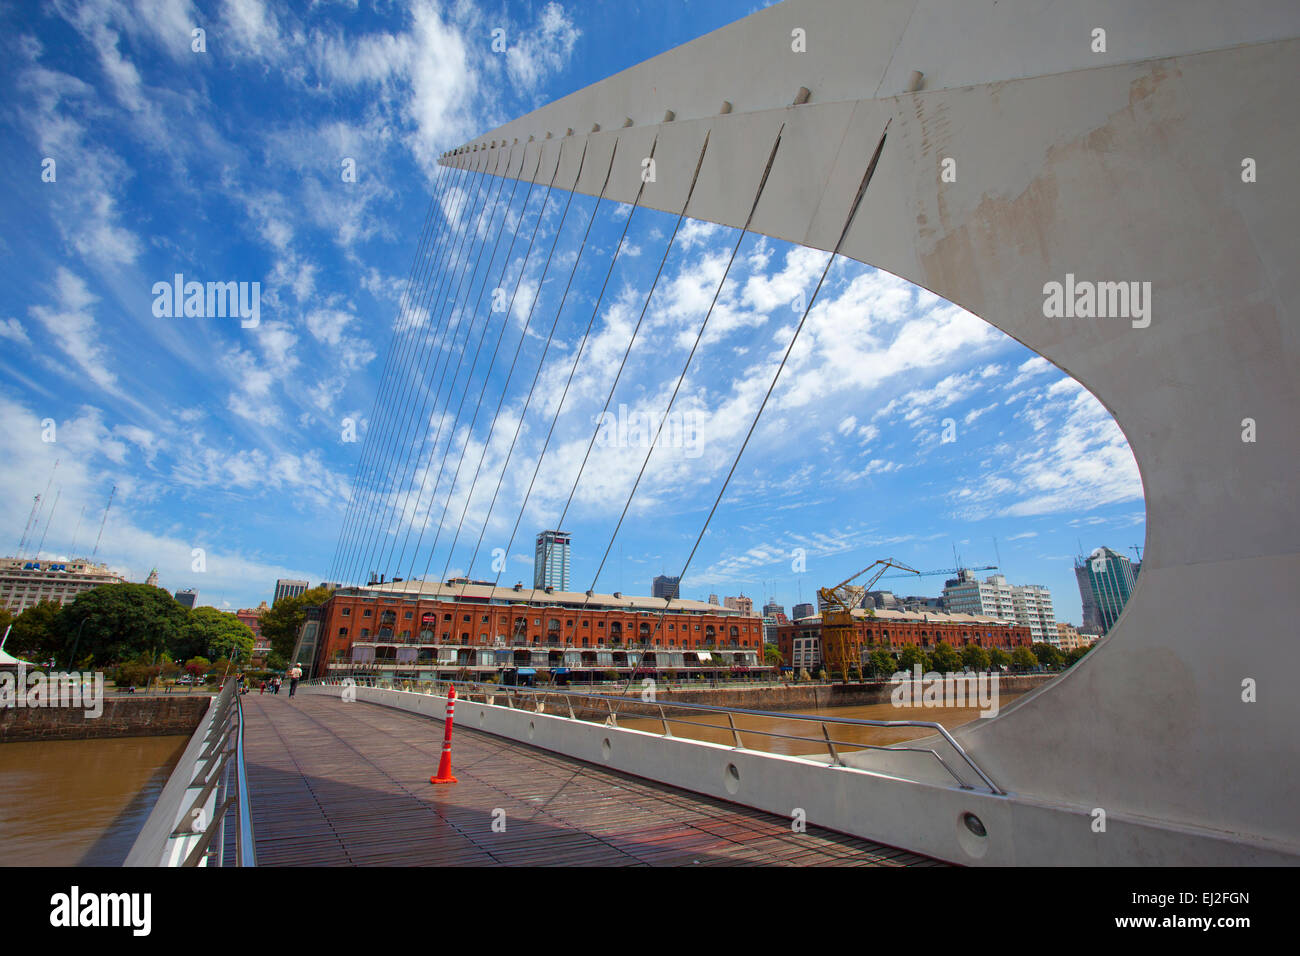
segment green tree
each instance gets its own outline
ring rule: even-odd
[[[233,616],[212,607],[204,606],[193,609],[181,629],[175,645],[176,655],[183,658],[198,655],[213,657],[230,657],[234,652],[238,652],[238,660],[246,662],[251,654],[255,638],[252,630]]]
[[[120,664],[114,669],[113,680],[117,686],[122,687],[131,685],[139,687],[148,687],[160,674],[163,668],[158,664],[153,663],[150,653],[143,653],[135,658]]]
[[[13,620],[13,628],[5,647],[5,651],[16,657],[39,664],[55,656],[61,650],[56,623],[63,609],[57,602],[43,601],[26,609]]]
[[[940,641],[931,655],[931,669],[943,673],[948,673],[962,670],[962,658],[953,647],[945,642]]]
[[[904,671],[912,671],[916,664],[920,664],[923,671],[929,670],[929,662],[927,657],[921,649],[914,645],[906,645],[898,657],[898,669]]]
[[[1045,667],[1058,667],[1064,663],[1064,657],[1058,648],[1046,642],[1039,642],[1032,645],[1032,650],[1038,662]]]
[[[1028,648],[1022,646],[1015,649],[1011,657],[1011,664],[1014,669],[1019,670],[1032,670],[1036,668],[1038,664],[1038,657]]]
[[[884,679],[888,679],[900,669],[899,663],[890,652],[882,648],[877,648],[870,653],[870,660],[875,676]]]
[[[1091,649],[1091,645],[1075,647],[1065,655],[1067,666],[1072,666],[1084,657]]]
[[[333,591],[323,586],[319,586],[294,597],[283,598],[260,616],[260,632],[271,644],[272,651],[287,661],[292,656],[300,628],[306,618],[306,608],[323,604]]]
[[[186,672],[195,677],[203,677],[207,674],[211,667],[211,663],[206,657],[196,656],[186,661],[184,668]]]
[[[990,654],[977,644],[968,644],[961,651],[962,664],[974,671],[987,671],[990,666]]]
[[[115,583],[100,586],[79,594],[73,602],[64,606],[53,625],[61,659],[65,661],[90,659],[98,665],[128,660],[142,654],[148,654],[152,659],[172,648],[190,612],[176,601],[167,591],[144,584]]]
[[[994,667],[999,669],[1008,666],[1011,662],[1011,657],[1005,650],[996,647],[990,649],[988,653],[990,664]]]
[[[780,668],[784,663],[784,659],[778,646],[764,642],[763,646],[764,660],[767,665]]]

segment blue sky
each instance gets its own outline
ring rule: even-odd
[[[344,441],[344,421],[411,454],[351,554],[351,573],[464,573],[482,531],[472,575],[492,579],[492,549],[511,555],[501,580],[531,582],[532,535],[557,523],[676,217],[637,209],[562,408],[559,401],[629,208],[551,193],[530,256],[523,254],[544,195],[489,179],[465,183],[435,165],[438,154],[506,120],[751,12],[754,3],[624,4],[319,3],[271,9],[250,2],[94,1],[0,5],[0,134],[10,158],[0,199],[0,390],[4,553],[14,553],[36,495],[54,478],[39,518],[48,558],[90,552],[110,489],[118,486],[99,555],[135,581],[157,566],[164,587],[199,589],[200,603],[243,608],[269,597],[277,576],[322,580],[330,568],[362,444]],[[1011,582],[1049,585],[1061,620],[1080,620],[1071,556],[1104,544],[1128,553],[1146,534],[1141,484],[1127,443],[1099,402],[1058,370],[981,320],[888,274],[837,260],[687,576],[684,597],[741,593],[791,604],[885,556],[925,569],[1000,563]],[[574,536],[573,587],[647,594],[654,574],[679,574],[801,314],[790,304],[816,286],[826,255],[747,235],[674,406],[688,430],[680,446],[656,448],[599,580],[592,580],[647,448],[618,428],[619,407],[658,423],[737,238],[736,231],[688,221],[678,235],[611,404],[615,422],[596,445],[563,524]],[[401,307],[432,190],[439,230],[486,252],[473,289],[520,286],[509,315],[427,299]],[[197,281],[260,282],[260,320],[155,316],[153,285],[178,273]],[[401,394],[415,397],[408,417],[367,421],[397,326]],[[939,593],[944,577],[889,582],[903,593]],[[556,426],[526,508],[523,500],[553,417]],[[492,30],[505,29],[506,52],[492,52]],[[435,371],[461,362],[439,392]],[[194,27],[205,29],[203,53],[192,50]],[[340,175],[345,160],[355,161],[355,182]]]

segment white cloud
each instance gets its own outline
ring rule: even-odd
[[[570,58],[581,32],[574,25],[561,4],[552,1],[541,11],[535,26],[517,31],[514,38],[507,37],[507,73],[512,83],[528,94],[537,94],[544,78],[563,68]]]
[[[31,345],[30,340],[23,326],[17,319],[10,318],[0,322],[0,338],[5,338],[20,344],[27,345]]]
[[[106,351],[97,336],[95,319],[90,309],[99,299],[90,293],[84,281],[68,269],[60,267],[56,275],[56,292],[57,304],[53,306],[31,306],[30,312],[46,329],[56,344],[94,383],[107,390],[116,390],[117,376],[108,368]]]

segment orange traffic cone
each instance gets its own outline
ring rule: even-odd
[[[441,784],[458,783],[457,778],[451,774],[451,744],[454,709],[456,695],[454,685],[451,685],[449,690],[445,718],[445,730],[443,748],[437,774],[429,779],[432,784]]]

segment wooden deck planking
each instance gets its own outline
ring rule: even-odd
[[[454,785],[434,786],[427,779],[436,769],[441,747],[441,723],[379,706],[318,695],[249,695],[244,698],[250,799],[260,865],[510,865],[514,866],[737,865],[939,865],[934,861],[909,852],[809,826],[805,833],[792,833],[788,819],[608,770],[466,728],[456,728],[453,755]],[[506,832],[493,832],[493,812],[505,811]]]

